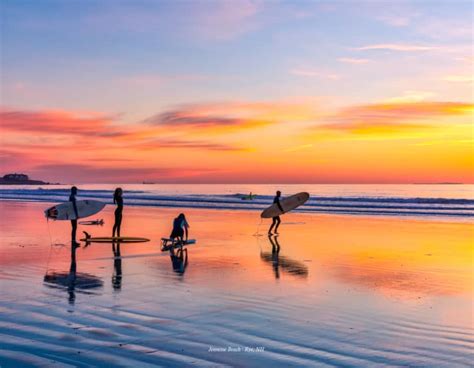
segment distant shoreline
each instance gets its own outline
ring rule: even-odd
[[[6,181],[2,179],[0,179],[0,185],[60,185],[60,183],[52,183],[34,180],[23,181],[19,182],[10,181]]]

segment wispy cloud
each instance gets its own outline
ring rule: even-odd
[[[233,131],[239,128],[243,130],[268,125],[291,121],[307,121],[312,120],[317,117],[320,109],[318,104],[313,100],[309,101],[300,101],[250,102],[230,102],[182,105],[177,108],[154,115],[144,120],[143,124],[152,125],[158,127],[164,127],[168,126],[178,128],[182,127],[188,129],[212,129],[215,133],[217,128],[227,129]]]
[[[72,112],[60,110],[54,110],[34,111],[24,110],[2,109],[0,112],[0,119],[2,122],[2,129],[7,130],[20,130],[24,132],[37,133],[62,134],[92,136],[116,136],[124,134],[119,127],[114,125],[114,117],[108,116],[94,112]]]
[[[403,131],[426,130],[435,124],[433,120],[440,117],[452,117],[466,115],[472,113],[474,105],[469,103],[447,102],[415,102],[399,101],[376,104],[355,106],[344,109],[335,114],[331,117],[325,119],[326,123],[317,127],[334,130],[345,131],[362,134],[368,134],[393,133],[399,131]]]
[[[448,75],[443,78],[443,80],[450,82],[462,82],[460,83],[468,82],[470,83],[474,81],[474,76],[472,75]]]
[[[429,91],[425,91],[407,90],[409,91],[405,91],[402,95],[385,99],[383,102],[386,103],[408,103],[425,101],[429,99],[432,99],[436,94],[433,92]]]
[[[93,14],[88,14],[83,24],[89,28],[93,27],[102,29],[106,32],[119,29],[137,33],[160,32],[172,32],[176,35],[209,41],[224,41],[233,39],[259,28],[261,24],[257,16],[264,8],[265,4],[263,1],[243,0],[239,1],[224,0],[216,2],[210,1],[176,2],[171,6],[163,6],[163,3],[157,2],[147,3],[147,7],[133,2],[126,3],[122,2],[97,7]]]
[[[414,44],[408,44],[402,43],[398,44],[386,43],[381,44],[375,44],[358,47],[353,49],[362,51],[371,50],[384,50],[404,52],[411,52],[430,51],[438,50],[442,49],[438,46],[433,46]]]
[[[163,148],[188,149],[206,150],[213,151],[248,151],[248,148],[241,147],[234,145],[194,140],[161,139],[158,138],[139,143],[139,149],[144,150],[150,149],[153,150],[158,150]]]
[[[50,178],[57,178],[59,173],[61,173],[61,181],[69,183],[83,183],[89,178],[100,178],[101,182],[117,183],[118,182],[137,182],[137,180],[158,180],[161,182],[173,182],[215,172],[217,171],[206,168],[188,167],[138,167],[132,168],[128,166],[122,167],[97,166],[82,164],[55,163],[35,166],[30,171],[35,177]]]
[[[342,78],[341,75],[334,73],[328,73],[317,70],[312,69],[300,68],[290,69],[290,74],[303,77],[320,78],[325,79],[338,80]]]
[[[194,110],[176,110],[166,112],[147,118],[143,122],[147,124],[178,127],[203,127],[230,126],[236,126],[245,124],[245,122],[241,119],[218,116],[207,115],[201,116]]]
[[[352,64],[366,64],[371,62],[371,60],[370,59],[358,58],[354,58],[344,57],[342,58],[341,58],[336,59],[340,62]]]

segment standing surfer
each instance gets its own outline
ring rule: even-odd
[[[277,231],[280,224],[281,223],[280,216],[275,216],[271,219],[273,220],[268,232],[268,234],[272,234],[272,230],[274,227],[275,233],[276,234],[278,234],[278,231]],[[278,207],[283,214],[284,212],[284,211],[280,203],[281,192],[279,191],[277,191],[273,201],[274,204],[277,204]]]
[[[71,224],[72,230],[71,234],[72,242],[72,247],[78,247],[80,244],[76,241],[76,237],[78,217],[79,217],[77,208],[76,199],[77,192],[78,190],[76,186],[72,186],[74,187],[71,187],[71,193],[70,191],[69,201],[72,202],[74,211],[76,217],[75,219],[71,219]]]
[[[114,204],[117,204],[117,207],[114,213],[115,217],[115,221],[113,226],[113,230],[112,237],[115,237],[115,233],[117,233],[117,237],[120,237],[120,233],[122,220],[123,204],[123,198],[122,196],[123,192],[121,188],[116,188],[114,193],[113,200]]]

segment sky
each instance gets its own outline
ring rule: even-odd
[[[79,0],[47,1],[1,0],[0,174],[23,172],[37,179],[67,183],[139,183],[144,181],[162,183],[417,183],[452,182],[474,183],[473,126],[473,4],[469,1],[253,1],[247,0],[165,1]]]

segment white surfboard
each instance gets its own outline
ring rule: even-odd
[[[291,196],[284,198],[280,200],[280,204],[284,211],[283,213],[276,203],[273,204],[262,212],[261,215],[262,218],[270,218],[278,216],[290,211],[304,204],[309,198],[309,193],[305,192],[301,192]]]
[[[76,216],[72,202],[65,202],[54,206],[45,210],[45,217],[56,220],[73,220],[79,218],[83,218],[91,216],[99,212],[104,208],[106,204],[102,202],[95,200],[77,200],[76,205],[78,214],[78,218]]]
[[[185,241],[181,244],[181,243],[178,239],[162,238],[161,239],[161,250],[164,252],[172,249],[194,244],[196,243],[196,239],[189,239]]]

